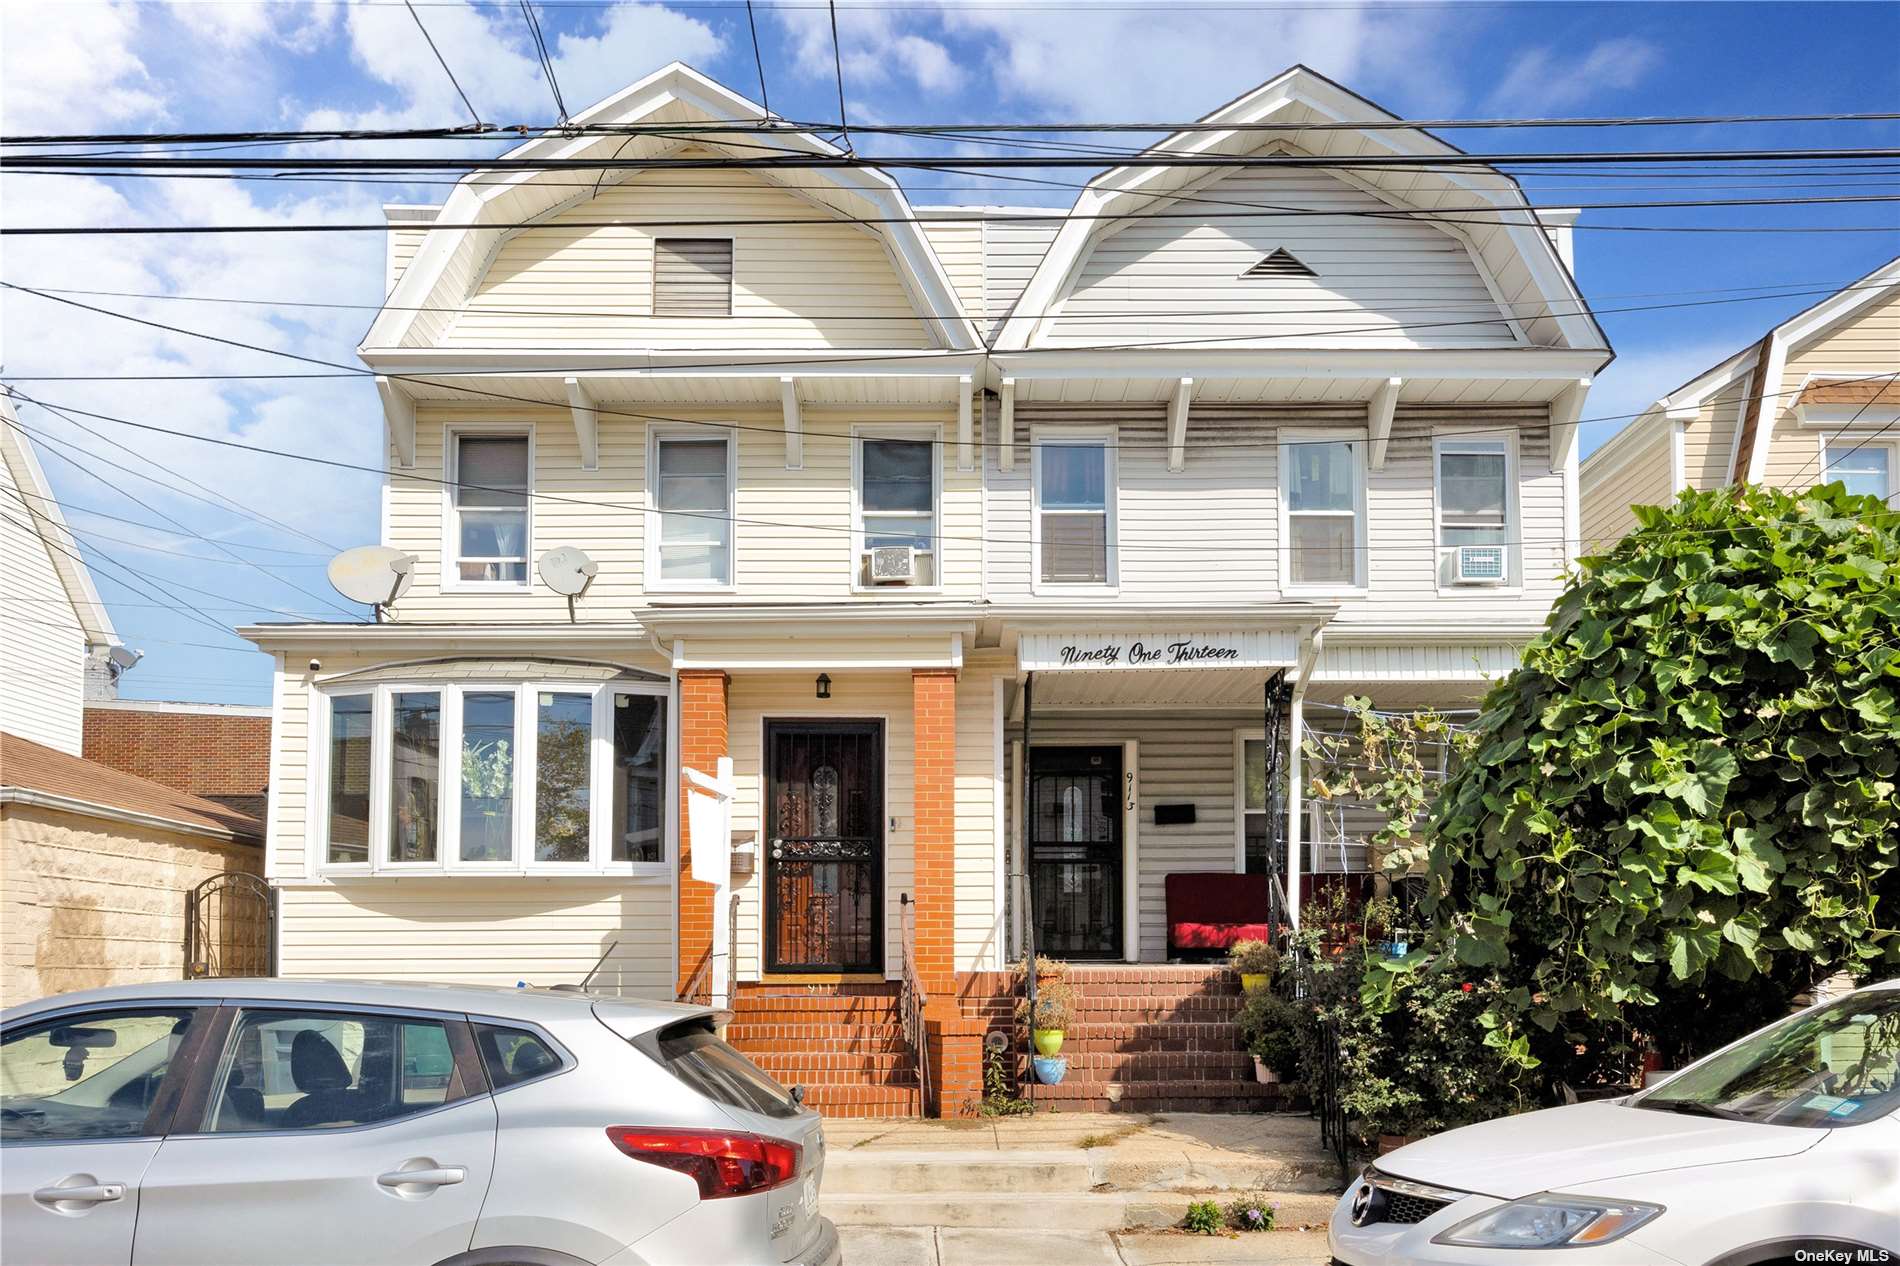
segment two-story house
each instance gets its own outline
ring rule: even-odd
[[[1795,491],[1835,480],[1900,506],[1900,491],[1900,258],[1896,258],[1776,326],[1761,338],[1662,398],[1590,454],[1581,467],[1584,552],[1608,549],[1635,526],[1632,504],[1667,505],[1681,492],[1750,483]]]
[[[1609,349],[1570,277],[1567,215],[1538,217],[1513,181],[1305,68],[1294,68],[1085,186],[1071,209],[912,207],[894,179],[789,126],[738,136],[711,121],[767,119],[759,105],[675,64],[575,118],[616,132],[539,138],[459,183],[441,207],[391,207],[389,301],[360,348],[382,391],[388,444],[382,543],[409,556],[408,587],[375,624],[261,624],[245,633],[276,657],[270,856],[282,971],[691,992],[733,1007],[733,1039],[834,1112],[916,1110],[916,1060],[897,1033],[899,981],[921,997],[936,1083],[926,1105],[956,1111],[977,1091],[978,1046],[1023,944],[1081,964],[1084,991],[1162,996],[1187,1023],[1212,968],[1167,966],[1166,876],[1280,870],[1291,893],[1368,864],[1350,821],[1302,802],[1302,728],[1357,693],[1388,709],[1468,706],[1541,623],[1578,534],[1576,418]],[[1103,1028],[1099,1047],[1076,1046],[1070,1101],[1137,1106],[1241,1101],[1247,1061],[1232,1049],[1191,1053]],[[733,865],[696,874],[682,778],[732,765]],[[1269,784],[1268,719],[1292,736]]]

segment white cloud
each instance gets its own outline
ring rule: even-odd
[[[951,93],[963,87],[969,77],[945,43],[920,33],[922,27],[936,19],[876,8],[853,8],[839,13],[835,56],[830,14],[823,7],[777,8],[773,12],[792,40],[795,68],[806,77],[830,82],[841,63],[847,96],[853,103],[879,89],[919,89],[931,93]]]
[[[1661,50],[1648,42],[1631,37],[1617,37],[1598,42],[1582,58],[1567,63],[1548,47],[1532,48],[1518,55],[1487,100],[1488,109],[1501,115],[1542,116],[1634,87],[1663,62]]]
[[[561,34],[555,46],[557,76],[571,109],[576,112],[622,89],[635,80],[676,59],[702,68],[724,49],[720,36],[706,23],[656,4],[623,4],[608,11],[602,31],[596,35]]]
[[[133,123],[151,123],[166,117],[166,108],[133,46],[143,33],[137,4],[70,3],[19,3],[0,6],[0,125],[7,133],[82,132]]]

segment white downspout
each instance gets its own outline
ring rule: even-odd
[[[1289,704],[1289,729],[1286,854],[1288,916],[1292,927],[1298,929],[1302,896],[1303,853],[1302,748],[1304,697],[1323,644],[1323,626],[1315,626],[1301,644],[1293,689]]]

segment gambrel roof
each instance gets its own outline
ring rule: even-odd
[[[1276,131],[1262,124],[1387,124],[1404,121],[1304,66],[1295,66],[1199,121],[1232,128],[1202,127],[1177,133],[1087,184],[994,344],[1001,352],[1043,345],[1093,248],[1110,234],[1152,212],[1183,206],[1196,190],[1239,169],[1145,165],[1142,156],[1244,156],[1268,151],[1348,158],[1378,153],[1462,158],[1464,152],[1421,129],[1380,127]],[[1499,319],[1513,327],[1518,343],[1539,348],[1608,351],[1607,340],[1592,316],[1552,238],[1513,179],[1475,160],[1454,168],[1396,166],[1327,173],[1397,209],[1468,213],[1460,223],[1435,222],[1435,227],[1462,241],[1499,305]]]
[[[92,579],[91,571],[80,556],[79,545],[65,519],[26,433],[19,429],[13,403],[4,393],[0,393],[0,462],[4,463],[22,504],[12,507],[15,517],[29,523],[45,550],[89,646],[116,646],[123,645]]]
[[[491,225],[497,227],[449,228],[427,233],[364,339],[361,352],[433,345],[478,282],[511,225],[542,219],[592,195],[573,191],[588,173],[487,170],[474,171],[459,182],[434,219],[446,225]],[[573,125],[677,124],[679,131],[623,135],[543,136],[508,151],[506,159],[655,159],[690,146],[737,158],[757,157],[758,135],[738,139],[722,132],[693,133],[693,123],[773,121],[763,108],[677,61],[573,117]],[[962,314],[954,288],[921,230],[897,181],[867,166],[754,173],[839,216],[879,221],[865,227],[884,242],[901,281],[936,345],[953,352],[980,348],[974,325]],[[787,126],[770,132],[770,143],[779,149],[838,157],[844,152],[812,133]],[[602,168],[600,182],[611,185],[617,172]]]

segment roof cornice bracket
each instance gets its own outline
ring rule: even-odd
[[[1194,380],[1190,377],[1183,377],[1178,380],[1169,404],[1168,433],[1169,446],[1168,465],[1171,472],[1179,473],[1184,469],[1186,453],[1185,442]]]
[[[783,416],[785,469],[798,470],[803,468],[803,444],[802,415],[796,389],[796,379],[792,376],[781,376],[779,380]]]
[[[394,447],[399,465],[408,469],[416,465],[416,402],[401,385],[387,377],[378,375],[374,380],[384,408],[391,443]]]
[[[1003,377],[1000,386],[998,467],[1003,471],[1011,471],[1014,467],[1014,418],[1016,379],[1012,377]]]
[[[974,379],[972,374],[958,377],[957,463],[959,471],[971,471],[974,467],[973,400]]]
[[[1592,378],[1578,378],[1565,386],[1551,402],[1549,410],[1550,425],[1552,429],[1551,446],[1552,453],[1551,466],[1553,470],[1561,470],[1566,467],[1578,441],[1579,422],[1587,393],[1592,384]]]
[[[598,405],[579,378],[567,377],[564,381],[581,457],[581,468],[587,471],[598,471]]]
[[[1388,445],[1397,401],[1403,381],[1400,377],[1388,377],[1375,391],[1367,406],[1368,461],[1369,469],[1375,471],[1383,470],[1386,463]]]

